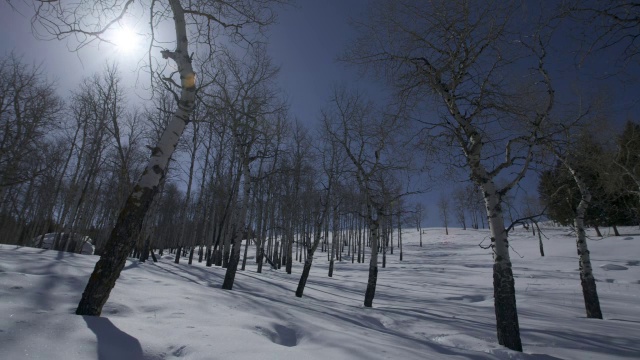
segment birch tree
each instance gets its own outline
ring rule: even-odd
[[[459,151],[451,156],[450,162],[466,169],[469,176],[483,191],[485,207],[491,231],[492,250],[495,254],[493,270],[497,338],[500,344],[517,351],[522,351],[517,313],[514,280],[509,252],[509,244],[504,224],[502,204],[503,196],[523,178],[531,162],[539,128],[544,125],[553,106],[553,92],[545,64],[545,39],[538,34],[536,25],[526,21],[527,17],[515,3],[460,1],[378,1],[364,21],[356,24],[360,35],[345,56],[348,61],[360,65],[388,82],[406,107],[412,110],[422,127],[428,142],[437,147],[448,148],[455,143]],[[495,179],[508,174],[509,178],[504,186],[498,187]]]
[[[562,185],[550,188],[544,184],[548,180],[543,177],[539,188],[546,190],[542,197],[546,202],[546,206],[556,212],[557,202],[562,201],[566,210],[572,214],[566,214],[567,222],[571,222],[575,228],[576,234],[576,242],[581,284],[587,318],[593,318],[602,319],[602,313],[592,268],[585,230],[588,223],[594,221],[594,217],[601,216],[602,209],[594,210],[589,208],[598,205],[593,196],[602,185],[598,183],[599,171],[603,170],[602,166],[603,151],[593,136],[583,130],[579,132],[566,127],[561,127],[555,134],[554,142],[547,142],[547,146],[558,161],[556,168],[542,174],[547,176],[554,173],[563,177],[568,177],[576,186],[578,191],[573,191],[570,186]],[[591,215],[587,212],[591,210]]]
[[[589,172],[588,167],[592,165],[593,157],[590,157],[586,154],[593,149],[594,141],[585,141],[584,135],[576,144],[571,142],[571,136],[567,135],[564,144],[564,149],[558,146],[553,147],[553,152],[557,158],[570,174],[579,190],[580,199],[575,211],[575,215],[573,223],[575,227],[577,252],[579,259],[579,265],[580,277],[587,318],[593,318],[602,319],[602,312],[600,306],[595,280],[590,259],[590,252],[587,245],[585,217],[590,204],[592,200],[592,192],[586,181],[586,176]]]
[[[331,199],[333,195],[332,191],[338,181],[341,174],[343,159],[339,158],[338,153],[338,143],[329,138],[325,138],[323,144],[323,152],[320,154],[323,173],[316,182],[315,190],[308,195],[310,202],[309,206],[312,210],[312,219],[313,239],[309,238],[307,241],[307,251],[301,276],[295,293],[297,297],[302,297],[310,271],[312,266],[315,253],[322,239],[322,232],[324,224],[327,222],[328,212],[330,211]],[[319,176],[321,172],[317,172]]]
[[[279,97],[275,82],[279,69],[273,65],[264,46],[254,46],[241,58],[226,51],[214,82],[217,86],[218,92],[209,94],[214,100],[220,114],[229,124],[233,152],[236,156],[231,194],[231,211],[229,239],[232,241],[231,245],[229,262],[222,289],[232,289],[240,256],[241,242],[247,231],[249,203],[253,186],[251,168],[253,162],[267,155],[271,151],[261,151],[273,146],[272,141],[276,138],[275,133],[279,128],[278,124],[281,119],[286,117],[286,107]]]
[[[395,183],[393,171],[405,168],[406,163],[394,155],[397,138],[405,128],[400,117],[383,113],[380,109],[376,109],[372,102],[366,100],[362,94],[342,88],[334,88],[330,107],[322,113],[323,127],[334,141],[338,143],[341,151],[350,163],[345,171],[355,179],[366,206],[363,216],[366,220],[369,229],[371,248],[368,279],[364,303],[364,307],[372,307],[376,289],[378,269],[378,252],[380,244],[382,223],[390,205],[399,195],[391,193],[391,184]]]

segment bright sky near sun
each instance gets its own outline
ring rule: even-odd
[[[140,42],[142,37],[132,28],[127,25],[122,25],[112,30],[110,35],[108,38],[113,44],[117,48],[118,52],[124,55],[131,55],[141,50]]]

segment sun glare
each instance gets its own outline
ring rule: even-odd
[[[139,35],[132,29],[126,26],[123,26],[117,29],[114,29],[113,35],[111,36],[109,40],[117,49],[120,53],[130,54],[134,52],[138,46],[138,41]]]

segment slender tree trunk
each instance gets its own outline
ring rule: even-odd
[[[369,214],[370,232],[371,254],[370,258],[369,271],[364,303],[364,307],[372,307],[373,299],[374,299],[377,281],[378,268],[377,264],[377,260],[379,236],[379,223],[381,216],[379,212],[376,219],[371,218]]]
[[[302,297],[310,271],[312,264],[314,255],[318,247],[323,240],[321,236],[323,229],[323,225],[326,221],[326,217],[329,206],[329,201],[330,195],[327,195],[327,201],[319,217],[315,222],[314,235],[314,240],[313,244],[309,244],[305,261],[303,268],[303,271],[296,290],[296,297]]]
[[[253,235],[254,235],[252,230],[250,230],[254,227],[250,225],[246,227],[246,240],[243,257],[241,269],[243,272],[246,268],[246,264],[248,255],[248,249],[251,243],[251,239]],[[255,208],[255,200],[252,204],[248,219],[252,219]],[[251,220],[246,221],[250,224],[251,224]]]
[[[259,247],[257,250],[257,258],[258,264],[257,269],[257,273],[262,273],[263,262],[264,256],[264,249],[263,247]]]
[[[335,255],[338,250],[338,247],[340,247],[340,241],[338,238],[338,207],[334,205],[332,216],[332,236],[330,253],[329,258],[330,262],[329,267],[329,272],[327,276],[332,277],[334,270],[334,263]]]
[[[222,289],[228,290],[232,290],[233,285],[238,264],[240,259],[241,243],[245,227],[248,206],[250,195],[251,183],[249,167],[249,161],[246,153],[241,162],[244,194],[240,208],[236,219],[237,227],[233,232],[233,245],[229,262],[222,287]]]
[[[586,185],[582,180],[577,172],[569,168],[577,184],[581,194],[581,200],[576,210],[575,226],[577,237],[577,251],[579,258],[579,262],[580,276],[587,317],[601,319],[603,318],[599,302],[595,279],[593,275],[590,259],[590,253],[587,246],[584,219],[587,208],[591,199],[591,195]]]
[[[140,257],[140,261],[142,262],[146,262],[147,258],[148,259],[150,247],[150,237],[147,236],[146,240],[145,240],[142,253]]]
[[[185,19],[183,10],[178,0],[170,0],[176,30],[177,50],[173,52],[163,51],[163,57],[170,58],[176,62],[180,75],[182,88],[178,108],[161,137],[157,145],[153,150],[146,168],[138,182],[129,196],[121,212],[90,278],[75,313],[85,315],[99,316],[125,264],[127,256],[133,247],[140,231],[147,211],[158,190],[158,186],[161,180],[166,174],[166,168],[172,154],[193,110],[195,99],[195,74],[192,68],[188,44]]]
[[[287,236],[288,238],[287,245],[286,273],[288,274],[292,274],[293,250],[294,232],[293,223],[293,219],[288,220],[290,221],[289,229],[286,230],[288,234]]]
[[[302,297],[310,271],[311,267],[312,267],[313,255],[311,252],[309,252],[305,261],[303,268],[302,274],[300,279],[295,293],[296,297]]]
[[[175,256],[174,263],[179,264],[182,253],[182,246],[179,245],[177,248],[177,250]]]
[[[403,253],[402,234],[402,223],[400,217],[400,215],[398,215],[398,219],[397,223],[398,227],[397,231],[398,237],[398,244],[400,253],[399,260],[399,261],[403,261]]]
[[[192,265],[193,258],[195,249],[195,247],[191,247],[190,250],[189,254],[188,265]]]
[[[543,258],[545,256],[544,251],[541,232],[537,222],[534,222],[534,226],[531,227],[533,228],[537,228],[537,230],[539,241],[539,248],[540,254]],[[534,231],[535,233],[535,230]]]
[[[362,262],[361,255],[362,248],[362,244],[364,240],[364,237],[363,232],[361,226],[362,222],[361,221],[357,221],[357,232],[358,230],[357,239],[357,262],[360,263]]]
[[[612,225],[612,227],[614,231],[614,235],[616,236],[620,236],[620,234],[616,225]]]
[[[602,237],[602,234],[598,226],[596,225],[594,225],[594,228],[598,237]]]
[[[334,269],[334,260],[336,251],[337,231],[337,211],[334,207],[333,217],[332,222],[333,220],[333,226],[331,244],[330,252],[328,252],[329,260],[330,258],[328,276],[332,277]]]
[[[248,237],[250,235],[247,235],[247,238],[245,244],[244,252],[243,257],[241,268],[241,269],[243,272],[246,268],[246,264],[248,253],[248,249],[250,244],[250,240]]]

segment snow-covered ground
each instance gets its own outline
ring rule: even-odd
[[[225,269],[206,267],[202,264],[187,265],[185,260],[177,266],[168,255],[158,263],[129,261],[99,318],[75,316],[74,311],[97,257],[0,244],[0,359],[30,359],[100,360],[147,359],[474,359],[640,359],[640,229],[624,227],[622,237],[591,238],[589,242],[604,320],[586,319],[582,300],[574,238],[563,228],[544,228],[546,257],[539,256],[537,239],[522,229],[512,232],[511,239],[518,308],[524,353],[510,352],[496,343],[492,293],[491,254],[477,245],[482,241],[488,242],[486,230],[451,230],[447,237],[442,229],[429,229],[424,236],[424,247],[419,248],[417,232],[404,233],[404,261],[399,263],[397,250],[387,258],[387,267],[380,270],[374,308],[364,308],[362,304],[366,284],[367,264],[337,263],[333,278],[327,278],[326,254],[318,253],[303,299],[295,298],[294,292],[302,269],[297,262],[292,275],[266,268],[263,274],[256,274],[253,259],[244,272],[239,270],[233,291],[220,290]]]

